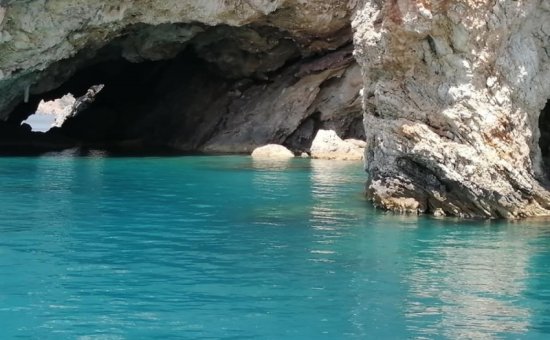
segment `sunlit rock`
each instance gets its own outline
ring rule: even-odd
[[[544,170],[539,142],[539,117],[550,96],[550,56],[548,46],[550,39],[550,13],[548,1],[534,0],[521,1],[505,0],[494,2],[462,0],[458,1],[360,1],[354,21],[356,58],[362,67],[364,79],[363,104],[366,112],[364,122],[367,143],[366,164],[369,175],[368,196],[378,207],[401,212],[445,214],[466,217],[509,218],[550,214],[550,195],[545,184],[548,178]]]
[[[337,135],[335,131],[329,130],[319,130],[311,146],[311,154],[312,158],[323,159],[346,160],[362,160],[366,144],[365,142],[358,140],[351,139],[343,140]]]
[[[290,150],[285,147],[281,145],[274,144],[270,144],[255,149],[252,153],[251,156],[254,158],[278,159],[284,159],[293,158],[296,156]]]

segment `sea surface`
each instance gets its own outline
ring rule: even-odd
[[[365,176],[360,163],[298,159],[287,162],[255,161],[248,157],[112,157],[92,152],[85,157],[66,153],[36,157],[0,157],[0,339],[461,339],[550,339],[550,221],[494,222],[397,216],[372,209],[363,196]]]

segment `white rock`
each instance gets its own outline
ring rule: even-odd
[[[362,160],[366,143],[362,141],[350,139],[346,140],[342,140],[333,130],[319,130],[311,146],[311,154],[312,158],[321,159],[350,160]]]
[[[487,78],[487,83],[486,81],[487,87],[492,88],[494,87],[498,80],[495,76],[491,76]]]
[[[281,145],[275,144],[270,144],[255,149],[252,153],[251,156],[254,158],[285,159],[294,157],[294,154],[290,150],[285,147]]]

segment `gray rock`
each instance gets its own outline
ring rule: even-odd
[[[105,0],[83,2],[30,0],[1,2],[0,17],[0,120],[19,123],[39,104],[41,97],[61,87],[75,74],[88,66],[122,59],[133,62],[171,60],[191,47],[197,58],[210,66],[191,73],[194,78],[176,79],[180,74],[166,70],[173,78],[145,94],[152,96],[143,104],[142,92],[131,96],[136,115],[117,116],[124,108],[112,92],[98,97],[102,126],[93,126],[95,117],[72,124],[91,134],[102,130],[107,137],[139,138],[182,149],[221,152],[250,152],[254,146],[272,143],[301,146],[310,140],[319,128],[334,130],[344,138],[361,138],[361,105],[364,110],[365,160],[369,178],[367,193],[376,206],[394,211],[468,217],[503,218],[550,215],[549,177],[542,159],[550,157],[548,130],[548,108],[543,111],[550,95],[550,6],[547,0],[503,0],[487,3],[475,0],[427,2],[423,1],[328,0],[232,1],[221,0],[201,1],[182,0],[113,2]],[[317,154],[351,154],[343,148],[358,144],[330,138],[324,140]],[[355,64],[345,46],[350,40],[349,24],[353,16]],[[206,70],[215,70],[217,76],[205,79]],[[22,103],[29,92],[30,103]]]
[[[544,184],[548,178],[543,170],[541,153],[538,143],[540,134],[539,117],[550,95],[550,55],[548,51],[549,33],[544,27],[550,20],[550,11],[544,9],[548,2],[539,0],[514,1],[504,0],[485,5],[473,0],[443,2],[429,7],[420,2],[385,1],[360,1],[353,24],[355,35],[355,55],[363,70],[364,90],[363,104],[366,110],[364,120],[367,145],[366,164],[369,175],[368,194],[376,206],[393,211],[490,218],[514,218],[550,214],[550,194]]]

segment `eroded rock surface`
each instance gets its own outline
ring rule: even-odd
[[[365,119],[367,142],[366,162],[370,176],[368,194],[378,207],[405,212],[428,212],[469,217],[516,217],[546,215],[550,212],[550,195],[541,183],[545,181],[539,145],[539,115],[550,95],[550,3],[544,0],[458,1],[405,1],[362,1],[354,20],[356,57],[363,68]]]
[[[93,103],[55,130],[55,145],[88,144],[161,145],[188,151],[249,153],[258,146],[273,143],[284,145],[297,152],[307,152],[318,129],[334,130],[341,138],[367,138],[365,159],[369,175],[368,194],[377,206],[395,211],[469,217],[524,217],[550,214],[547,172],[543,165],[549,155],[548,118],[550,91],[550,2],[543,0],[456,1],[436,0],[312,0],[162,1],[144,0],[128,1],[6,0],[0,2],[0,119],[9,145],[18,144],[17,138],[27,138],[29,131],[18,125],[34,111],[41,100],[57,99],[69,92],[80,98],[93,85],[106,85]],[[356,65],[350,52],[352,14],[353,22]]]
[[[248,154],[257,147],[268,144],[282,144],[297,152],[308,151],[317,130],[321,128],[332,128],[344,137],[363,138],[361,101],[359,94],[362,83],[359,66],[351,58],[345,63],[327,64],[322,68],[306,74],[298,74],[302,68],[316,62],[318,58],[298,59],[261,79],[249,78],[233,79],[225,77],[193,53],[185,53],[170,61],[135,64],[122,61],[101,64],[87,71],[93,75],[104,74],[105,87],[89,107],[66,122],[62,129],[68,136],[91,143],[134,141],[138,145],[162,145],[188,152],[227,153],[241,153]],[[76,74],[77,78],[84,79],[90,75]]]
[[[268,143],[283,144],[296,151],[308,151],[318,128],[331,128],[346,136],[361,137],[364,133],[358,128],[362,119],[361,103],[359,93],[362,86],[360,68],[349,58],[346,63],[328,64],[310,73],[300,73],[303,69],[313,63],[300,62],[283,69],[267,82],[256,84],[237,91],[227,107],[228,112],[213,136],[200,149],[209,152],[250,152],[251,148]]]

